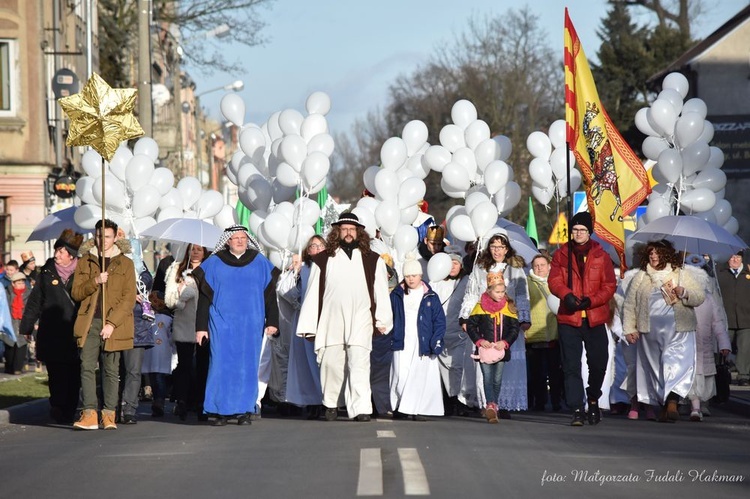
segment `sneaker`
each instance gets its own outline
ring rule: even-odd
[[[213,420],[212,426],[226,426],[228,422],[228,418],[224,416],[218,415],[214,421]]]
[[[137,424],[137,420],[135,415],[134,415],[127,414],[122,416],[121,423],[127,425]]]
[[[639,416],[639,411],[636,409],[632,409],[628,412],[627,417],[630,420],[638,420]]]
[[[95,430],[99,429],[99,425],[97,413],[94,409],[84,409],[81,414],[80,419],[74,423],[73,428],[83,430]]]
[[[424,416],[422,415],[413,415],[412,418],[413,421],[425,422],[429,420]]]
[[[326,407],[325,412],[325,420],[328,421],[335,421],[337,418],[338,413],[338,409],[336,408],[330,408]]]
[[[367,422],[371,421],[371,417],[370,414],[359,414],[361,415],[357,415],[355,419],[359,422]]]
[[[707,403],[702,402],[700,407],[700,411],[704,417],[708,417],[712,416],[710,411]]]
[[[587,413],[587,418],[590,425],[597,425],[601,420],[601,411],[599,407],[598,402],[589,401],[589,405]]]
[[[574,411],[572,419],[570,425],[573,426],[584,426],[585,419],[585,415],[583,410],[582,409],[578,409]]]
[[[693,410],[690,414],[690,421],[696,422],[700,422],[703,420],[703,416],[700,411],[696,410]]]
[[[109,410],[102,410],[102,421],[103,429],[108,430],[113,430],[118,428],[115,422],[115,411]]]
[[[250,413],[246,413],[239,415],[237,418],[237,424],[240,425],[249,425],[251,424]]]

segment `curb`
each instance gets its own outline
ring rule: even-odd
[[[18,405],[9,407],[4,409],[0,409],[0,425],[5,425],[14,423],[27,422],[33,419],[37,419],[46,413],[48,405],[48,399],[46,398],[34,400]]]

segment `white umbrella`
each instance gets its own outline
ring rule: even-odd
[[[648,242],[664,238],[672,242],[677,250],[691,253],[717,255],[730,255],[747,247],[746,243],[737,236],[730,233],[720,226],[706,221],[697,217],[686,215],[666,216],[656,219],[632,234],[630,238],[635,241]]]
[[[539,251],[523,227],[503,218],[499,218],[496,223],[496,226],[485,235],[485,239],[489,239],[494,233],[505,233],[510,241],[512,247],[518,255],[524,258],[528,265],[531,261],[539,252]]]
[[[140,234],[142,238],[174,243],[188,243],[200,245],[209,249],[213,249],[223,232],[221,228],[199,219],[187,218],[173,218],[164,220],[150,227]]]
[[[93,230],[83,228],[77,225],[74,219],[74,214],[79,207],[74,206],[57,211],[46,216],[33,230],[25,242],[36,241],[44,242],[57,239],[64,229],[71,229],[79,233],[84,234],[93,232]]]

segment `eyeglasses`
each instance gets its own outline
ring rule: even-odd
[[[492,251],[507,250],[508,248],[508,246],[502,245],[492,245],[488,247]]]
[[[573,228],[572,227],[571,232],[576,233],[587,233],[589,232],[588,229],[584,228]]]
[[[318,243],[308,244],[308,249],[324,249],[326,245]]]

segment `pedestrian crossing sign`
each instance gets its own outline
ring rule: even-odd
[[[549,244],[553,244],[558,245],[566,243],[568,240],[568,223],[566,215],[564,213],[560,213],[548,240]]]

